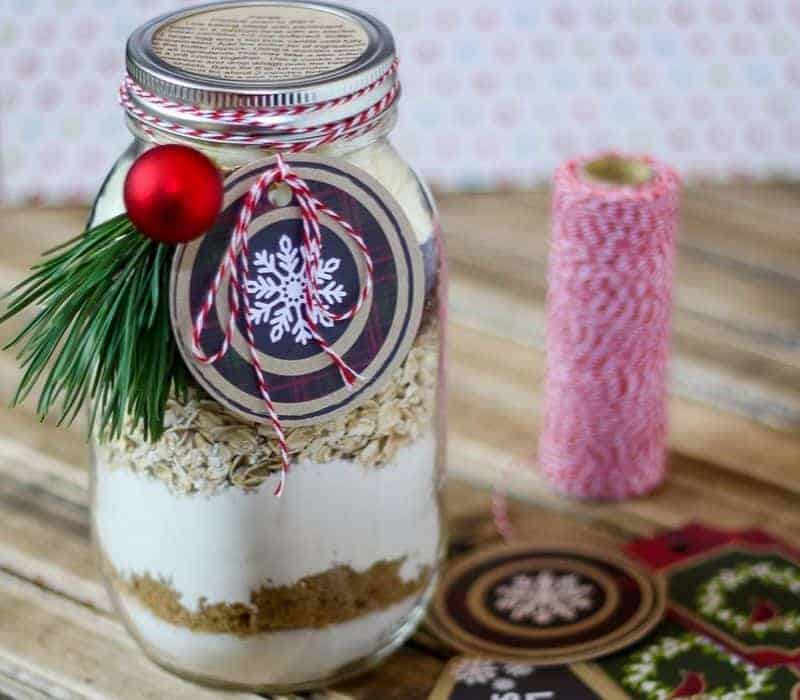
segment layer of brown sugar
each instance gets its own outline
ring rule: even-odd
[[[404,559],[378,561],[362,573],[347,566],[339,566],[319,574],[305,577],[291,586],[261,587],[250,594],[250,602],[225,602],[209,603],[202,598],[197,611],[191,611],[182,604],[181,595],[167,580],[154,578],[150,573],[125,575],[112,571],[113,577],[126,593],[131,595],[158,617],[175,625],[202,632],[228,633],[243,637],[270,631],[325,627],[354,619],[385,608],[421,591],[429,580],[430,571],[426,566],[414,580],[404,581],[399,574]]]

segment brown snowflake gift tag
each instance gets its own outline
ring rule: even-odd
[[[451,564],[437,592],[428,619],[428,624],[449,646],[462,652],[521,661],[539,666],[558,665],[605,655],[635,642],[651,631],[660,620],[665,606],[664,590],[660,580],[653,577],[635,563],[616,552],[575,546],[544,546],[523,543],[483,549]]]
[[[173,327],[183,358],[201,386],[226,408],[251,420],[270,422],[270,411],[265,404],[265,391],[283,427],[314,424],[341,415],[378,392],[409,351],[420,324],[426,287],[424,252],[399,204],[370,174],[341,160],[303,154],[266,159],[235,171],[225,180],[222,213],[207,235],[178,248],[173,267],[170,294]],[[270,177],[273,184],[259,188]]]

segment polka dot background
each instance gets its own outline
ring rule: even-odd
[[[575,154],[603,147],[646,150],[675,165],[685,176],[718,179],[734,177],[800,176],[800,0],[507,0],[498,3],[485,0],[361,0],[351,3],[378,15],[393,28],[400,47],[405,94],[395,141],[433,183],[448,189],[532,186],[549,178],[556,164]],[[0,197],[6,202],[55,202],[88,200],[129,138],[116,103],[116,89],[122,74],[125,38],[136,25],[153,15],[192,4],[175,0],[0,0]]]

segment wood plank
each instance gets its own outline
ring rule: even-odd
[[[500,340],[470,329],[454,326],[452,330],[453,337],[451,406],[450,415],[454,431],[452,443],[479,436],[485,445],[503,444],[511,459],[525,459],[535,454],[540,406],[540,388],[543,375],[543,356],[517,344]],[[755,478],[796,492],[799,487],[796,475],[800,441],[797,437],[777,433],[726,414],[715,412],[691,402],[673,400],[670,444],[678,454],[719,465],[745,475],[755,472]],[[85,447],[77,436],[52,433],[58,439],[58,449],[79,456],[85,465]],[[21,471],[33,460],[17,440],[3,443],[9,459],[14,458]],[[48,431],[29,420],[27,429],[18,414],[12,414],[16,419],[11,431],[15,437],[32,432],[30,426],[35,426],[41,442],[46,443]],[[487,350],[492,356],[503,357],[507,360],[502,366],[487,368],[484,363]],[[483,482],[491,481],[494,467],[484,466]],[[453,467],[457,474],[461,467],[455,460]]]
[[[729,250],[733,241],[749,241],[750,251],[767,249],[758,233],[770,211],[768,207],[759,211],[732,233],[729,222],[717,222],[712,226],[700,216],[696,222],[692,214],[695,207],[708,208],[708,191],[689,190],[686,197],[695,204],[686,215],[682,240],[690,241],[689,250],[679,261],[678,291],[684,288],[688,311],[696,314],[710,304],[719,312],[706,314],[719,320],[727,318],[735,326],[749,328],[748,321],[755,324],[754,333],[761,327],[763,333],[777,331],[798,332],[797,303],[786,296],[779,280],[761,279],[771,268],[763,266],[758,273],[728,269],[729,265],[708,258],[711,254],[754,267],[751,262],[752,253],[737,259]],[[524,283],[531,279],[543,280],[547,249],[549,206],[549,194],[544,190],[529,193],[449,195],[441,199],[441,209],[451,257],[457,262],[491,266],[504,276]],[[85,218],[85,209],[39,209],[33,214],[25,209],[3,211],[3,227],[6,239],[20,245],[9,245],[10,256],[6,257],[5,265],[17,263],[20,270],[30,264],[39,252],[63,240],[64,236],[79,231]],[[785,242],[800,256],[793,219],[782,225]],[[713,216],[740,218],[736,208],[726,202],[713,207]],[[723,238],[716,245],[698,244],[712,228]],[[785,261],[790,252],[779,248],[774,259]],[[735,289],[741,289],[735,304],[730,303]],[[705,255],[693,256],[691,250],[702,250]],[[794,206],[795,219],[800,206]],[[776,225],[766,230],[775,233]],[[708,294],[715,289],[724,293]],[[493,235],[485,235],[488,226]]]
[[[89,448],[86,436],[86,422],[82,416],[71,427],[56,427],[55,420],[49,418],[43,422],[34,417],[32,409],[28,405],[14,409],[10,408],[5,400],[0,397],[0,423],[3,427],[3,433],[14,437],[18,443],[50,458],[58,459],[74,468],[84,471],[89,467]],[[2,371],[0,368],[0,388],[3,384]],[[2,355],[0,355],[0,365],[2,365]]]
[[[375,670],[350,682],[341,684],[331,689],[311,695],[316,700],[423,700],[427,698],[444,666],[444,662],[424,651],[406,646],[383,663]]]
[[[2,271],[12,271],[18,281],[24,275],[24,271],[32,265],[43,252],[79,234],[84,228],[88,214],[88,209],[84,207],[42,207],[33,209],[23,207],[0,209],[0,231],[4,237]]]
[[[519,538],[532,541],[585,542],[601,547],[619,548],[632,537],[651,534],[657,530],[653,523],[642,524],[640,533],[627,528],[631,521],[610,522],[600,517],[576,517],[570,503],[561,500],[561,505],[569,508],[552,508],[548,505],[534,504],[519,498],[510,498],[507,504],[510,516]],[[494,525],[489,492],[481,488],[476,489],[470,481],[458,478],[450,481],[445,493],[445,502],[448,515],[451,556],[458,556],[480,546],[501,542],[501,538]],[[604,507],[592,507],[598,511]]]
[[[539,397],[543,371],[543,356],[517,344],[503,341],[473,330],[453,326],[453,343],[451,420],[454,427],[454,443],[482,434],[483,444],[503,444],[512,459],[524,459],[535,453],[540,409]],[[721,465],[743,474],[751,473],[755,464],[759,465],[757,479],[796,491],[799,487],[796,479],[797,455],[800,451],[800,441],[795,437],[776,433],[723,413],[718,413],[689,402],[673,400],[673,421],[670,444],[678,454]],[[58,436],[59,448],[80,455],[85,464],[85,447],[71,436],[53,433]],[[507,360],[502,367],[486,368],[485,363],[487,349],[491,356],[503,357]],[[11,459],[21,448],[14,441],[6,443],[6,451]],[[493,467],[483,466],[482,482],[486,483],[493,478]],[[23,449],[16,461],[23,465],[30,461]],[[16,420],[14,432],[25,430],[23,421]],[[43,428],[39,438],[45,442],[47,433]],[[456,462],[453,467],[457,474],[462,467]],[[485,436],[481,432],[481,425],[487,425]],[[471,471],[469,477],[478,478]]]
[[[734,475],[710,463],[692,459],[678,452],[673,453],[671,476],[666,486],[654,497],[617,506],[585,506],[564,501],[548,491],[530,460],[535,451],[535,415],[532,421],[519,408],[527,404],[527,393],[523,388],[516,397],[518,403],[486,405],[488,395],[462,397],[457,386],[453,392],[451,459],[453,474],[468,477],[487,486],[497,482],[497,469],[521,465],[511,480],[513,490],[540,504],[569,513],[590,522],[601,521],[627,535],[647,533],[660,526],[673,526],[698,515],[698,504],[703,503],[703,511],[721,524],[739,526],[763,522],[784,531],[796,531],[799,523],[797,509],[790,507],[796,497],[783,489],[769,486],[750,476]],[[16,499],[28,498],[32,501],[8,517],[9,547],[24,541],[28,575],[33,576],[30,562],[46,561],[50,551],[64,554],[63,567],[78,578],[93,579],[94,570],[91,558],[82,559],[61,541],[56,547],[47,539],[47,530],[40,531],[42,521],[55,522],[60,533],[74,532],[79,541],[87,533],[69,525],[75,518],[65,520],[63,500],[71,500],[79,506],[85,497],[85,492],[76,486],[81,482],[70,474],[73,468],[54,460],[24,460],[25,452],[15,461],[18,448],[6,437],[3,442],[7,456],[0,466],[6,484],[17,483]],[[709,484],[723,483],[725,488],[708,488]],[[494,424],[487,422],[488,415],[496,416]],[[500,393],[507,399],[509,394],[501,389]],[[458,406],[463,400],[467,408]],[[27,512],[35,507],[39,512]]]
[[[684,220],[692,222],[691,237],[685,237],[684,242],[691,247],[756,268],[767,270],[772,274],[784,276],[788,280],[800,281],[800,242],[796,234],[800,227],[799,186],[773,183],[768,185],[751,184],[704,188],[689,188],[684,194],[682,207]]]
[[[80,700],[86,697],[68,689],[61,683],[40,674],[24,665],[15,662],[11,657],[0,649],[0,698],[15,700],[51,700],[55,698],[66,700]]]
[[[87,479],[87,473],[48,457],[4,435],[0,439],[0,511],[3,527],[0,531],[0,570],[34,583],[88,608],[109,613],[111,608],[101,582],[90,540]]]
[[[761,240],[760,231],[740,227],[733,236],[724,223],[717,226],[718,242],[706,240],[709,222],[686,215],[680,240],[674,321],[673,391],[794,431],[800,426],[800,301],[797,281],[754,262],[752,252],[770,248]],[[441,204],[454,275],[453,316],[462,323],[475,323],[499,316],[495,329],[508,338],[524,338],[541,348],[544,336],[544,302],[549,210],[549,198],[545,192],[488,194],[471,201],[472,195],[450,195]],[[800,258],[800,247],[793,222],[781,223],[784,239]],[[462,295],[463,280],[493,289],[489,298],[474,294]],[[723,245],[724,240],[747,241],[747,252],[741,260]],[[526,312],[522,318],[503,310],[504,304]],[[735,215],[735,206],[717,206],[729,216]],[[800,206],[795,202],[793,210],[800,219]],[[701,202],[704,195],[692,191]]]
[[[708,467],[697,471],[697,461],[672,453],[670,477],[656,492],[646,497],[623,502],[598,504],[566,501],[551,490],[533,462],[517,462],[505,453],[462,435],[451,447],[453,472],[481,489],[499,488],[542,508],[567,515],[574,521],[588,523],[603,530],[626,536],[646,536],[660,529],[677,527],[693,520],[703,520],[725,528],[764,527],[800,541],[800,520],[796,512],[796,496],[777,489],[770,491],[750,478],[733,477],[721,470]],[[507,459],[510,466],[487,474],[486,465],[499,459]],[[528,530],[531,535],[539,531],[536,524]],[[484,498],[488,504],[489,496],[485,493]]]
[[[796,234],[800,220],[799,187],[784,188],[755,186],[694,187],[684,188],[681,217],[681,229],[678,240],[680,258],[715,259],[723,267],[737,266],[752,275],[770,277],[794,287],[799,279],[800,243]],[[547,189],[527,192],[448,194],[438,199],[452,252],[456,259],[486,261],[479,252],[489,247],[504,257],[503,266],[522,273],[532,260],[540,264],[545,260],[550,212],[550,193]],[[480,227],[490,225],[490,229]]]

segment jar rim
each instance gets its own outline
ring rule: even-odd
[[[214,109],[289,107],[315,104],[348,96],[375,82],[391,68],[396,56],[394,40],[388,26],[369,14],[327,2],[300,0],[223,0],[165,14],[148,21],[133,32],[128,40],[126,52],[126,63],[129,76],[143,89],[162,99]],[[165,59],[154,45],[154,40],[160,31],[184,21],[220,13],[262,12],[304,13],[306,17],[317,13],[363,34],[364,47],[356,59],[309,76],[284,78],[274,76],[258,79],[209,75],[209,71],[191,71]],[[392,76],[376,89],[358,99],[341,106],[336,112],[317,113],[316,120],[344,119],[378,102],[394,87],[396,76]],[[291,115],[281,115],[275,124],[313,126],[316,118],[306,112],[300,120],[292,119]],[[186,115],[181,118],[186,126],[195,126],[200,120],[193,115]],[[153,106],[142,103],[142,108],[153,111]],[[290,37],[277,36],[278,40],[289,41]]]

